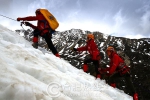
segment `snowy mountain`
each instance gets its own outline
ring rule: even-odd
[[[95,42],[96,42],[101,53],[102,58],[101,63],[101,67],[106,67],[107,64],[109,64],[109,60],[105,53],[106,48],[111,45],[115,47],[115,50],[123,56],[127,64],[130,66],[131,70],[132,79],[136,89],[139,94],[139,96],[140,100],[149,100],[150,98],[149,94],[150,92],[150,84],[149,86],[150,80],[150,61],[150,38],[132,39],[121,37],[117,37],[108,35],[98,32],[93,32],[93,33],[95,37]],[[86,43],[86,34],[91,32],[87,31],[83,31],[78,29],[72,29],[67,31],[54,34],[53,39],[54,42],[55,40],[55,45],[57,48],[61,53],[63,58],[67,60],[74,66],[76,66],[76,68],[82,69],[83,59],[89,56],[88,55],[86,52],[82,52],[78,53],[77,52],[73,52],[70,48],[84,46]],[[128,89],[125,85],[124,79],[122,79],[117,81],[119,89],[124,90],[126,93],[130,94],[130,89]],[[95,75],[94,68],[91,64],[90,66],[89,72],[91,75]],[[59,40],[54,38],[56,38],[59,37]],[[108,79],[103,78],[106,80]]]
[[[132,100],[132,97],[126,94],[122,91],[118,89],[115,89],[106,84],[104,80],[96,79],[92,76],[83,72],[83,70],[80,70],[76,68],[70,64],[66,60],[55,57],[54,55],[41,48],[37,49],[35,49],[31,46],[31,42],[30,42],[26,40],[18,34],[0,25],[0,81],[0,100]]]
[[[150,80],[149,81],[150,75],[150,73],[149,75],[150,69],[150,39],[148,38],[136,39],[132,39],[121,37],[117,37],[108,35],[98,32],[93,32],[94,36],[95,36],[95,40],[98,46],[101,53],[102,58],[101,63],[101,67],[106,67],[106,66],[109,62],[109,60],[105,53],[106,48],[110,45],[114,46],[117,52],[120,53],[121,56],[122,54],[126,62],[130,67],[131,69],[131,73],[134,85],[139,95],[140,100],[149,100],[150,98],[149,94],[150,92],[150,84],[149,86]],[[55,46],[61,55],[62,58],[66,60],[72,65],[79,69],[82,69],[83,60],[88,57],[88,53],[86,52],[74,52],[71,50],[73,47],[77,47],[84,46],[86,43],[86,34],[91,32],[87,31],[85,31],[78,29],[72,29],[62,32],[57,32],[54,34],[52,39],[55,45]],[[120,80],[116,82],[120,85],[118,87],[126,93],[130,94],[129,88],[125,87],[126,84],[123,79]],[[31,31],[29,29],[27,33],[25,33],[25,34],[25,38],[30,41],[32,40],[32,36],[28,36]],[[94,76],[95,72],[94,73],[94,68],[91,63],[89,69],[89,73]],[[41,39],[40,46],[46,48],[47,48],[47,46],[45,42]],[[25,32],[18,30],[17,32],[21,34]],[[108,79],[103,78],[106,80]]]

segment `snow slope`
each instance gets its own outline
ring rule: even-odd
[[[104,80],[96,79],[92,76],[89,75],[85,73],[81,70],[79,70],[74,67],[66,61],[62,59],[56,57],[52,54],[45,51],[40,51],[44,49],[40,48],[38,49],[34,49],[31,45],[31,43],[27,41],[22,37],[6,28],[0,25],[0,100],[132,100],[132,97],[126,94],[122,91],[117,89],[115,89],[106,84]]]

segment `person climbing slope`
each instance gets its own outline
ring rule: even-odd
[[[94,40],[94,35],[92,34],[87,34],[87,42],[86,46],[78,48],[73,48],[74,51],[88,51],[90,54],[90,58],[89,59],[85,59],[84,62],[83,67],[83,71],[86,72],[88,71],[88,63],[93,62],[93,63],[95,67],[95,71],[96,73],[95,77],[97,78],[101,78],[99,71],[98,72],[100,57],[100,53],[96,44]]]
[[[99,69],[100,73],[107,74],[108,78],[109,76],[108,83],[108,84],[115,88],[116,86],[115,80],[121,78],[121,77],[125,78],[127,85],[131,91],[133,96],[133,100],[138,100],[138,96],[137,92],[136,92],[134,87],[132,83],[132,81],[130,75],[130,68],[125,64],[123,59],[117,54],[112,46],[110,46],[106,49],[106,53],[110,59],[110,65],[109,65],[110,67],[103,69],[99,68],[101,69]]]
[[[47,9],[37,9],[35,12],[36,16],[32,16],[24,17],[23,18],[19,17],[18,16],[17,21],[37,21],[37,26],[35,26],[32,24],[28,22],[24,22],[25,25],[30,27],[34,29],[33,35],[34,33],[33,42],[32,46],[37,49],[38,47],[38,36],[40,36],[44,38],[49,48],[56,57],[60,57],[59,53],[58,52],[54,46],[51,39],[52,39],[52,33],[56,31],[55,30],[58,26],[57,20],[54,17]],[[43,16],[45,15],[48,14],[51,22],[56,22],[54,23],[55,24],[51,23],[53,25],[50,25],[48,19],[47,21],[47,17]]]

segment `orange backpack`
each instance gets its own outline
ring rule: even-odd
[[[43,15],[49,24],[49,25],[53,31],[54,30],[57,28],[58,28],[59,24],[55,17],[46,9],[40,9],[40,11]]]

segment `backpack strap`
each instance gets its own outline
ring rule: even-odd
[[[44,23],[44,29],[46,29],[50,28],[50,27],[47,21],[45,20],[38,20],[43,23]],[[46,28],[46,23],[48,26],[48,28]]]
[[[51,29],[51,28],[46,20],[39,20],[44,23],[44,29],[43,28],[40,32],[42,33],[45,29],[46,30],[50,31],[48,32],[52,34],[57,31]],[[46,23],[48,26],[48,28],[46,28]]]
[[[117,71],[122,75],[128,72],[130,71],[128,70],[130,70],[128,66],[125,66],[127,65],[123,62],[121,62],[117,68]]]

